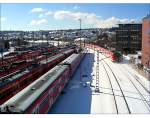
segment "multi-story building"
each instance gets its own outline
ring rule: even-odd
[[[142,31],[142,63],[145,67],[150,69],[150,15],[148,15],[148,16],[143,18]]]
[[[115,47],[117,51],[133,53],[133,52],[141,50],[142,34],[142,24],[138,23],[131,23],[129,24],[119,24],[119,26],[116,30],[116,47]]]
[[[0,53],[2,53],[8,50],[9,48],[9,41],[7,40],[0,39]]]
[[[4,40],[0,39],[0,53],[5,47]]]

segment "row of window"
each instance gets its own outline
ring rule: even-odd
[[[119,29],[142,29],[142,24],[119,24]]]

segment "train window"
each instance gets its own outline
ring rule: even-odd
[[[58,84],[55,88],[54,86],[53,93],[55,95],[56,95],[58,91],[59,87]]]
[[[53,103],[53,99],[51,98],[50,98],[49,103],[50,107]]]
[[[49,91],[49,95],[51,95],[53,92],[53,88],[51,87]]]
[[[66,74],[65,71],[61,78],[61,83],[65,83],[66,78]]]
[[[39,110],[41,110],[48,104],[49,100],[49,98],[47,96],[42,102],[39,107]]]
[[[37,106],[32,112],[32,114],[38,114],[39,112],[39,108]]]
[[[61,74],[59,77],[58,83],[60,83],[63,78],[63,76]]]

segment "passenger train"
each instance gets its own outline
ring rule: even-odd
[[[26,67],[30,66],[29,62],[28,64],[24,63],[24,64],[22,63],[21,65],[21,62],[28,62],[35,59],[35,57],[39,57],[43,55],[44,52],[50,53],[54,51],[52,50],[55,50],[55,47],[50,47],[46,49],[41,48],[43,49],[39,49],[35,51],[30,50],[18,52],[14,52],[9,54],[8,55],[3,57],[3,58],[4,59],[0,58],[0,77],[3,77],[14,72],[15,71],[17,71],[21,69],[28,68]],[[14,65],[18,63],[18,66]],[[36,61],[38,61],[37,59]]]
[[[74,50],[76,49],[68,49],[68,50],[63,52],[60,54],[58,54],[45,60],[40,61],[40,66],[37,67],[28,72],[25,69],[24,72],[19,72],[20,73],[14,76],[10,76],[12,77],[7,76],[4,78],[0,78],[0,104],[4,103],[7,100],[24,88],[30,84],[45,73],[59,63],[69,56],[76,51]],[[20,74],[22,73],[22,75]]]
[[[59,95],[62,91],[65,86],[66,85],[78,66],[85,55],[86,53],[86,51],[84,51],[78,54],[73,54],[52,69],[50,70],[38,79],[21,91],[3,104],[1,105],[0,110],[1,113],[24,113],[28,114],[35,113],[37,114],[38,113],[40,114],[47,113],[54,103]]]

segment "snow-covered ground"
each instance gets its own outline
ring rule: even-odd
[[[65,93],[60,95],[56,102],[53,106],[49,112],[49,113],[60,114],[58,113],[65,114],[88,114],[111,113],[146,113],[150,113],[150,82],[145,78],[140,75],[134,70],[126,63],[127,61],[124,63],[114,63],[110,61],[110,59],[99,53],[99,88],[100,92],[95,92],[96,80],[96,76],[97,56],[97,52],[92,50],[89,50],[89,52],[86,56],[82,62],[74,75],[64,90]]]
[[[48,41],[48,43],[54,45],[55,46],[67,44],[65,42],[61,41]],[[32,40],[28,42],[33,43],[47,43],[47,40],[42,40],[34,41]]]

